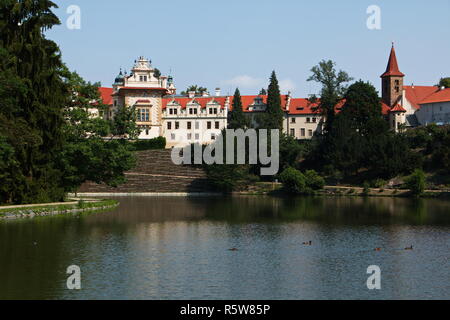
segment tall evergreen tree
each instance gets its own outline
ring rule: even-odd
[[[233,102],[233,109],[231,113],[229,125],[230,130],[231,129],[245,129],[249,127],[250,127],[250,123],[249,119],[245,116],[242,103],[242,100],[239,89],[237,88],[234,95]]]
[[[268,89],[267,107],[265,111],[262,115],[260,119],[260,127],[266,129],[278,129],[282,132],[283,124],[284,113],[282,109],[280,89],[279,86],[275,71],[273,71],[271,75],[269,88]]]
[[[46,0],[31,0],[27,1],[5,0],[0,3],[0,44],[3,49],[2,58],[0,62],[0,74],[7,74],[12,78],[4,80],[13,84],[19,90],[14,90],[15,103],[0,109],[2,116],[2,123],[0,127],[13,129],[13,131],[3,131],[2,135],[6,137],[7,142],[15,149],[14,157],[20,165],[20,175],[24,179],[17,179],[15,183],[20,183],[10,195],[8,201],[17,202],[35,202],[61,200],[64,196],[64,191],[59,184],[61,173],[55,168],[54,163],[63,142],[61,130],[63,124],[62,107],[65,101],[66,89],[61,77],[61,70],[63,66],[57,45],[52,41],[45,38],[43,32],[55,25],[59,24],[59,19],[50,11],[56,6],[53,2]],[[12,134],[19,129],[24,134]]]

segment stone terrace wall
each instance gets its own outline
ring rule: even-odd
[[[213,190],[203,169],[191,166],[178,166],[174,164],[171,159],[171,150],[150,150],[146,151],[141,151],[136,153],[137,159],[137,166],[129,172],[126,173],[127,182],[119,187],[115,188],[104,185],[100,185],[90,182],[83,184],[79,190],[80,193],[176,193],[189,193],[212,192]]]

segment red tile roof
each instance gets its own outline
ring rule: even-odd
[[[435,103],[444,102],[449,102],[450,100],[450,88],[446,88],[448,89],[440,90],[432,94],[420,102],[421,106],[423,104]]]
[[[406,76],[402,73],[401,73],[399,69],[397,60],[394,46],[393,45],[391,51],[390,55],[389,60],[386,71],[381,77],[394,76],[398,76],[402,77]]]
[[[389,111],[391,112],[408,112],[399,104],[398,104]]]
[[[404,86],[406,97],[406,98],[412,105],[416,110],[420,110],[420,103],[425,100],[430,96],[438,91],[438,87],[434,86]]]
[[[300,98],[298,99],[296,98],[291,100],[289,108],[289,114],[291,115],[306,114],[320,114],[320,110],[314,109],[318,107],[318,103],[312,103],[307,99]]]
[[[388,115],[391,110],[391,109],[388,105],[383,102],[381,102],[382,106],[382,114],[384,115]]]
[[[103,104],[108,105],[112,105],[113,103],[112,94],[114,89],[105,87],[101,87],[99,88],[100,94],[100,96],[103,102]]]

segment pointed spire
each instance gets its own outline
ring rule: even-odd
[[[403,77],[405,76],[399,69],[394,46],[394,42],[392,42],[392,47],[390,55],[389,60],[386,71],[381,77],[396,76]]]

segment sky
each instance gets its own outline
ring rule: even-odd
[[[179,93],[193,83],[208,88],[212,94],[216,87],[220,87],[223,94],[233,94],[236,87],[240,88],[242,94],[258,94],[261,88],[267,87],[272,70],[276,71],[283,95],[290,90],[296,98],[318,93],[320,87],[315,83],[307,81],[312,67],[324,59],[336,61],[336,68],[344,70],[356,80],[368,81],[380,89],[380,75],[385,71],[391,46],[394,41],[400,69],[406,75],[404,84],[435,85],[441,77],[450,76],[450,0],[368,0],[217,0],[72,0],[59,2],[59,8],[55,10],[62,23],[47,32],[47,36],[58,43],[65,63],[87,80],[94,82],[100,81],[103,86],[111,86],[121,67],[129,71],[135,59],[142,55],[152,60],[152,65],[160,70],[164,76],[171,73]],[[68,28],[75,20],[70,5],[78,6],[80,10],[79,29]],[[374,12],[367,9],[374,5],[380,9],[380,20],[374,20]],[[368,28],[368,20],[371,25],[378,25],[379,29]]]

